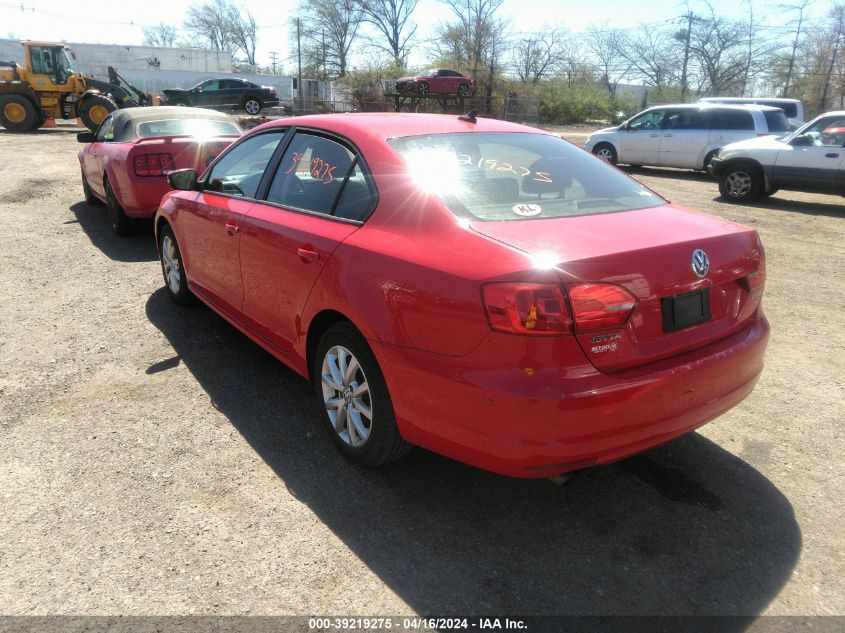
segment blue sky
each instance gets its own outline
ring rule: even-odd
[[[105,2],[101,0],[75,0],[71,3],[51,0],[0,0],[0,37],[15,36],[32,39],[141,45],[143,25],[164,22],[180,26],[191,0],[143,0],[141,11],[135,1]],[[561,26],[577,32],[592,24],[606,23],[615,28],[631,27],[640,22],[654,23],[676,18],[685,12],[687,3],[674,0],[621,1],[614,0],[505,0],[501,12],[515,32],[531,32],[546,26]],[[269,51],[277,51],[280,60],[294,59],[295,47],[288,42],[289,22],[297,16],[294,0],[278,0],[257,2],[253,0],[241,3],[249,8],[261,26],[258,53],[259,63],[269,63]],[[419,24],[418,35],[421,42],[428,40],[435,25],[449,17],[448,8],[437,0],[420,0],[415,16]],[[752,0],[755,18],[771,26],[784,25],[790,17],[780,9],[782,2]],[[748,14],[748,0],[713,0],[712,4],[719,15],[737,17]],[[810,8],[811,17],[823,16],[831,5],[830,0],[816,0]],[[424,46],[419,46],[411,62],[426,65]],[[693,11],[706,12],[706,6],[699,0],[689,0]]]

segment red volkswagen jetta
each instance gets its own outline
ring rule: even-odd
[[[529,127],[469,116],[402,114],[352,114],[302,117],[259,126],[224,152],[199,180],[192,169],[170,174],[175,191],[165,196],[155,222],[166,288],[176,302],[197,296],[258,344],[313,383],[327,428],[340,450],[358,464],[373,466],[397,459],[414,444],[503,475],[528,477],[548,476],[624,458],[689,432],[739,403],[752,389],[761,371],[769,330],[760,305],[765,276],[763,247],[755,230],[673,205],[611,166],[560,138]]]

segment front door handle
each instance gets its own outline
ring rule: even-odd
[[[824,157],[832,158],[836,158],[840,155],[837,153],[828,153],[824,155],[826,156]]]
[[[315,251],[303,248],[298,248],[297,253],[301,260],[305,263],[310,263],[318,261],[320,258],[320,254]]]
[[[226,229],[229,235],[234,235],[238,233],[240,229],[240,228],[237,224],[231,223],[226,223]]]
[[[673,134],[664,134],[663,136],[666,138],[672,138],[673,136]]]

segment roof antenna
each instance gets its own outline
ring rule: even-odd
[[[477,123],[477,118],[478,112],[476,109],[472,109],[467,113],[456,117],[460,120],[469,122],[474,124]]]

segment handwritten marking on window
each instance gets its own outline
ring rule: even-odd
[[[284,173],[284,175],[295,173],[309,176],[315,180],[319,181],[324,185],[330,184],[334,179],[334,173],[337,167],[329,163],[318,157],[311,158],[310,165],[305,159],[305,153],[295,152],[292,155],[292,163]]]
[[[491,171],[495,171],[501,173],[512,173],[519,176],[525,177],[534,174],[532,180],[539,182],[553,184],[552,176],[548,172],[538,171],[531,172],[532,170],[523,166],[515,166],[510,163],[498,161],[497,159],[487,159],[481,158],[477,161],[473,161],[472,157],[467,154],[457,154],[458,164],[463,165],[471,165],[479,169],[485,168]]]

